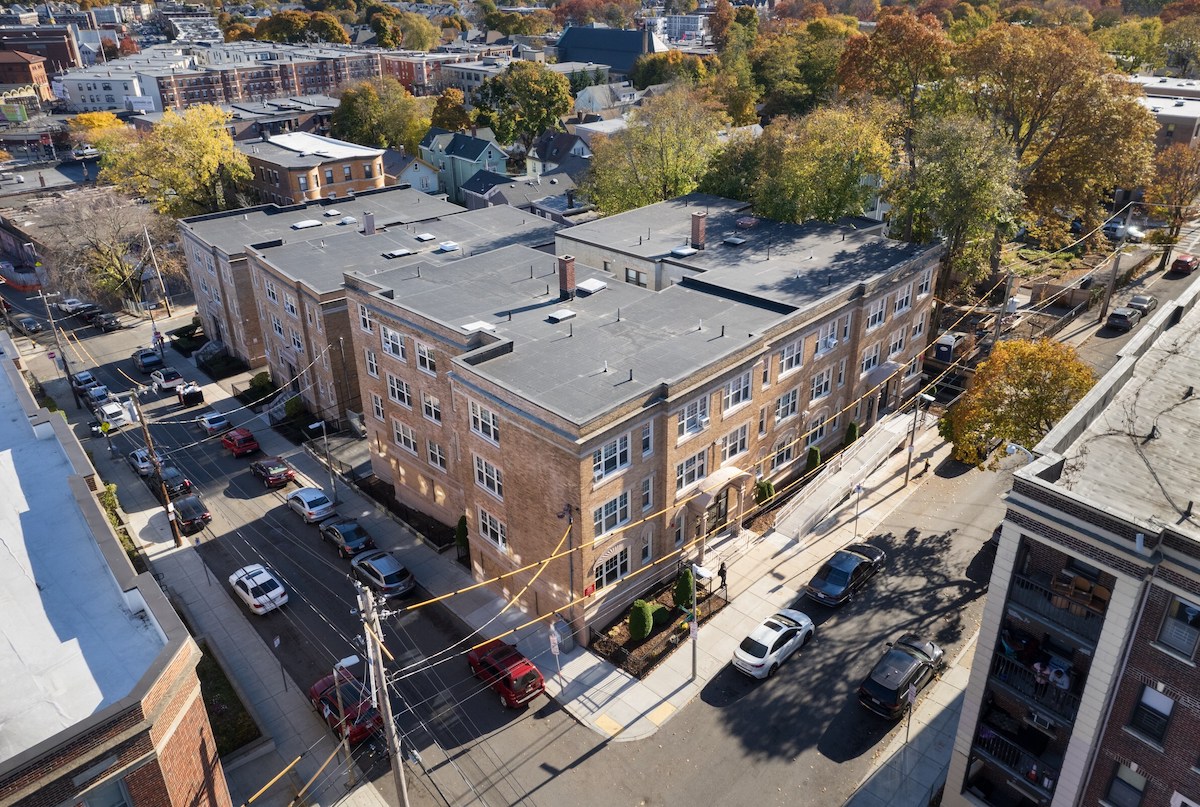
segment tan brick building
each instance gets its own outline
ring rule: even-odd
[[[238,142],[237,147],[247,156],[252,174],[250,184],[262,202],[289,205],[324,198],[343,198],[356,193],[384,187],[386,177],[383,167],[383,149],[370,148],[307,132],[291,132],[275,136],[265,136],[259,140]]]
[[[574,553],[550,565],[521,600],[529,610],[544,615],[588,594],[587,602],[565,612],[586,641],[586,625],[603,625],[656,578],[674,573],[673,553],[700,537],[716,540],[745,511],[756,478],[789,479],[803,468],[808,447],[837,448],[850,420],[866,427],[912,393],[919,381],[937,250],[899,243],[847,227],[781,224],[752,219],[741,202],[695,195],[558,232],[558,258],[518,245],[441,264],[426,260],[392,269],[379,248],[370,263],[347,269],[345,283],[375,473],[393,483],[398,499],[449,523],[468,515],[474,575],[486,579],[553,554],[558,544]],[[585,247],[596,263],[563,254],[565,245]],[[529,580],[527,575],[509,579],[506,591],[513,594]],[[615,260],[629,258],[631,273]]]
[[[6,461],[0,472],[0,517],[7,556],[0,577],[5,596],[0,611],[0,632],[9,684],[0,695],[0,803],[20,807],[51,807],[64,804],[97,805],[228,807],[230,799],[195,669],[201,653],[151,575],[135,573],[94,494],[100,483],[81,445],[62,418],[37,407],[16,365],[6,360],[0,373],[0,441],[5,445]],[[7,335],[0,338],[6,356],[19,354]]]
[[[1200,671],[1200,531],[1193,511],[1200,474],[1193,447],[1197,424],[1194,383],[1200,372],[1200,292],[1194,287],[1161,306],[1121,352],[1118,361],[1078,405],[1033,450],[1035,457],[1015,474],[1000,537],[942,803],[948,805],[1167,805],[1189,807],[1200,804]]]

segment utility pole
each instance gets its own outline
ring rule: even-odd
[[[160,284],[168,318],[172,316],[172,310],[170,305],[168,292],[158,263],[156,257],[153,246],[148,233],[148,228],[145,224],[143,228],[149,254]]]
[[[140,405],[136,389],[132,395],[132,399],[147,450],[149,459],[159,480],[159,488],[161,499],[168,518],[175,547],[183,547],[183,538],[177,521],[174,507],[161,474],[161,464],[157,456],[148,426]]]
[[[1115,289],[1116,280],[1119,274],[1119,267],[1128,232],[1132,210],[1132,202],[1126,208],[1126,213],[1120,239],[1118,243],[1117,249],[1113,262],[1113,267],[1108,280],[1099,316],[1097,323],[1105,323],[1111,299]]]
[[[356,583],[360,610],[364,621],[368,668],[373,680],[377,706],[382,716],[394,783],[403,807],[410,807],[406,784],[401,744],[393,716],[383,660],[385,652],[382,643],[382,631],[374,594],[360,583]]]
[[[1007,313],[1008,302],[1011,296],[1013,282],[1014,276],[1012,272],[1008,272],[1006,280],[1004,294],[1000,309],[996,316],[994,327],[993,346],[999,343],[1001,334],[1003,318]]]
[[[39,289],[38,296],[43,302],[52,334],[54,338],[58,354],[61,358],[63,371],[67,376],[68,383],[77,409],[82,409],[82,403],[79,395],[72,380],[67,356],[64,350],[48,299],[53,296],[59,296],[59,292],[48,294]]]

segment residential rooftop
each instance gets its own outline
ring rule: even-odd
[[[399,264],[461,264],[465,258],[519,243],[533,249],[551,247],[559,225],[528,212],[502,205],[464,212],[456,206],[451,215],[380,228],[377,221],[376,233],[370,236],[354,231],[319,240],[311,238],[255,249],[260,258],[288,277],[304,283],[320,294],[343,287],[343,272],[360,271],[366,273],[388,270]]]
[[[272,204],[181,219],[181,227],[194,233],[198,238],[231,256],[243,254],[247,246],[281,240],[287,243],[328,238],[347,231],[362,229],[364,213],[373,211],[377,228],[428,220],[461,212],[465,209],[435,196],[405,187],[384,187],[334,199],[322,199],[284,207]],[[298,228],[294,225],[313,221],[321,224]],[[342,223],[346,217],[354,217],[355,223]]]
[[[577,288],[593,284],[600,289],[592,293],[581,291],[573,300],[560,301],[557,257],[516,244],[451,263],[421,262],[374,273],[360,270],[348,274],[384,288],[376,294],[383,308],[411,311],[460,332],[464,349],[476,330],[484,334],[485,349],[477,355],[460,355],[454,362],[540,407],[582,427],[624,402],[642,400],[661,394],[662,385],[684,382],[700,370],[755,343],[782,315],[768,308],[681,285],[657,292],[619,281],[601,270],[575,263]],[[554,314],[564,310],[574,313],[558,323]],[[511,343],[511,351],[497,349],[495,342]]]
[[[1147,535],[1156,535],[1166,528],[1190,541],[1200,542],[1200,512],[1193,514],[1193,502],[1200,498],[1200,464],[1196,460],[1194,438],[1200,427],[1200,335],[1200,289],[1193,287],[1176,300],[1165,302],[1122,350],[1117,363],[1036,448],[1037,453],[1046,455],[1017,473],[1052,483],[1054,488],[1108,514],[1144,528]]]
[[[107,559],[113,557],[128,566],[98,507],[84,485],[79,466],[88,462],[77,441],[72,448],[63,441],[75,440],[56,414],[38,413],[11,360],[18,353],[9,337],[0,335],[0,351],[6,367],[0,371],[0,535],[4,557],[0,570],[0,674],[9,684],[0,691],[0,764],[131,695],[168,643],[160,627],[143,611],[130,610],[141,594],[135,590],[127,597],[116,581],[132,575],[131,568],[120,574]],[[86,518],[82,498],[87,498],[93,523]],[[111,541],[107,557],[97,541]],[[94,523],[107,532],[94,532]]]
[[[257,140],[237,142],[238,149],[248,156],[289,168],[314,168],[330,161],[341,161],[359,159],[371,160],[382,155],[384,150],[380,148],[371,148],[307,132],[290,132]]]

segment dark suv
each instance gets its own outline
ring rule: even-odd
[[[167,496],[173,500],[189,494],[192,489],[192,484],[179,469],[170,465],[163,465],[160,472],[153,473],[148,477],[148,481],[155,496],[161,500],[165,486]]]
[[[889,643],[887,651],[858,689],[859,702],[869,710],[889,719],[899,718],[909,706],[910,686],[917,694],[933,679],[944,663],[944,651],[932,642],[923,640],[915,634],[905,634],[894,643]]]
[[[347,518],[336,515],[321,523],[319,529],[321,538],[324,542],[332,544],[343,558],[349,558],[368,549],[373,549],[377,546],[369,533],[354,518]]]

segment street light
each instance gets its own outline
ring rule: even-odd
[[[330,454],[326,422],[323,418],[322,420],[308,425],[308,430],[316,430],[319,426],[323,438],[325,458],[329,475],[330,495],[332,500],[335,505],[340,503],[337,494],[336,481]]]
[[[853,489],[856,494],[856,504],[854,526],[854,538],[857,542],[859,536],[858,527],[859,517],[860,511],[861,495],[864,489],[863,485],[859,482]]]
[[[1012,456],[1019,452],[1025,454],[1029,462],[1033,462],[1035,458],[1034,454],[1024,447],[1014,443],[1008,443],[1006,447],[1006,455]]]
[[[917,426],[917,422],[921,409],[921,402],[932,403],[935,399],[933,396],[923,393],[916,396],[914,403],[913,421],[910,434],[910,441],[908,447],[908,454],[905,473],[904,486],[906,487],[909,482],[912,463],[915,451],[915,437]]]

